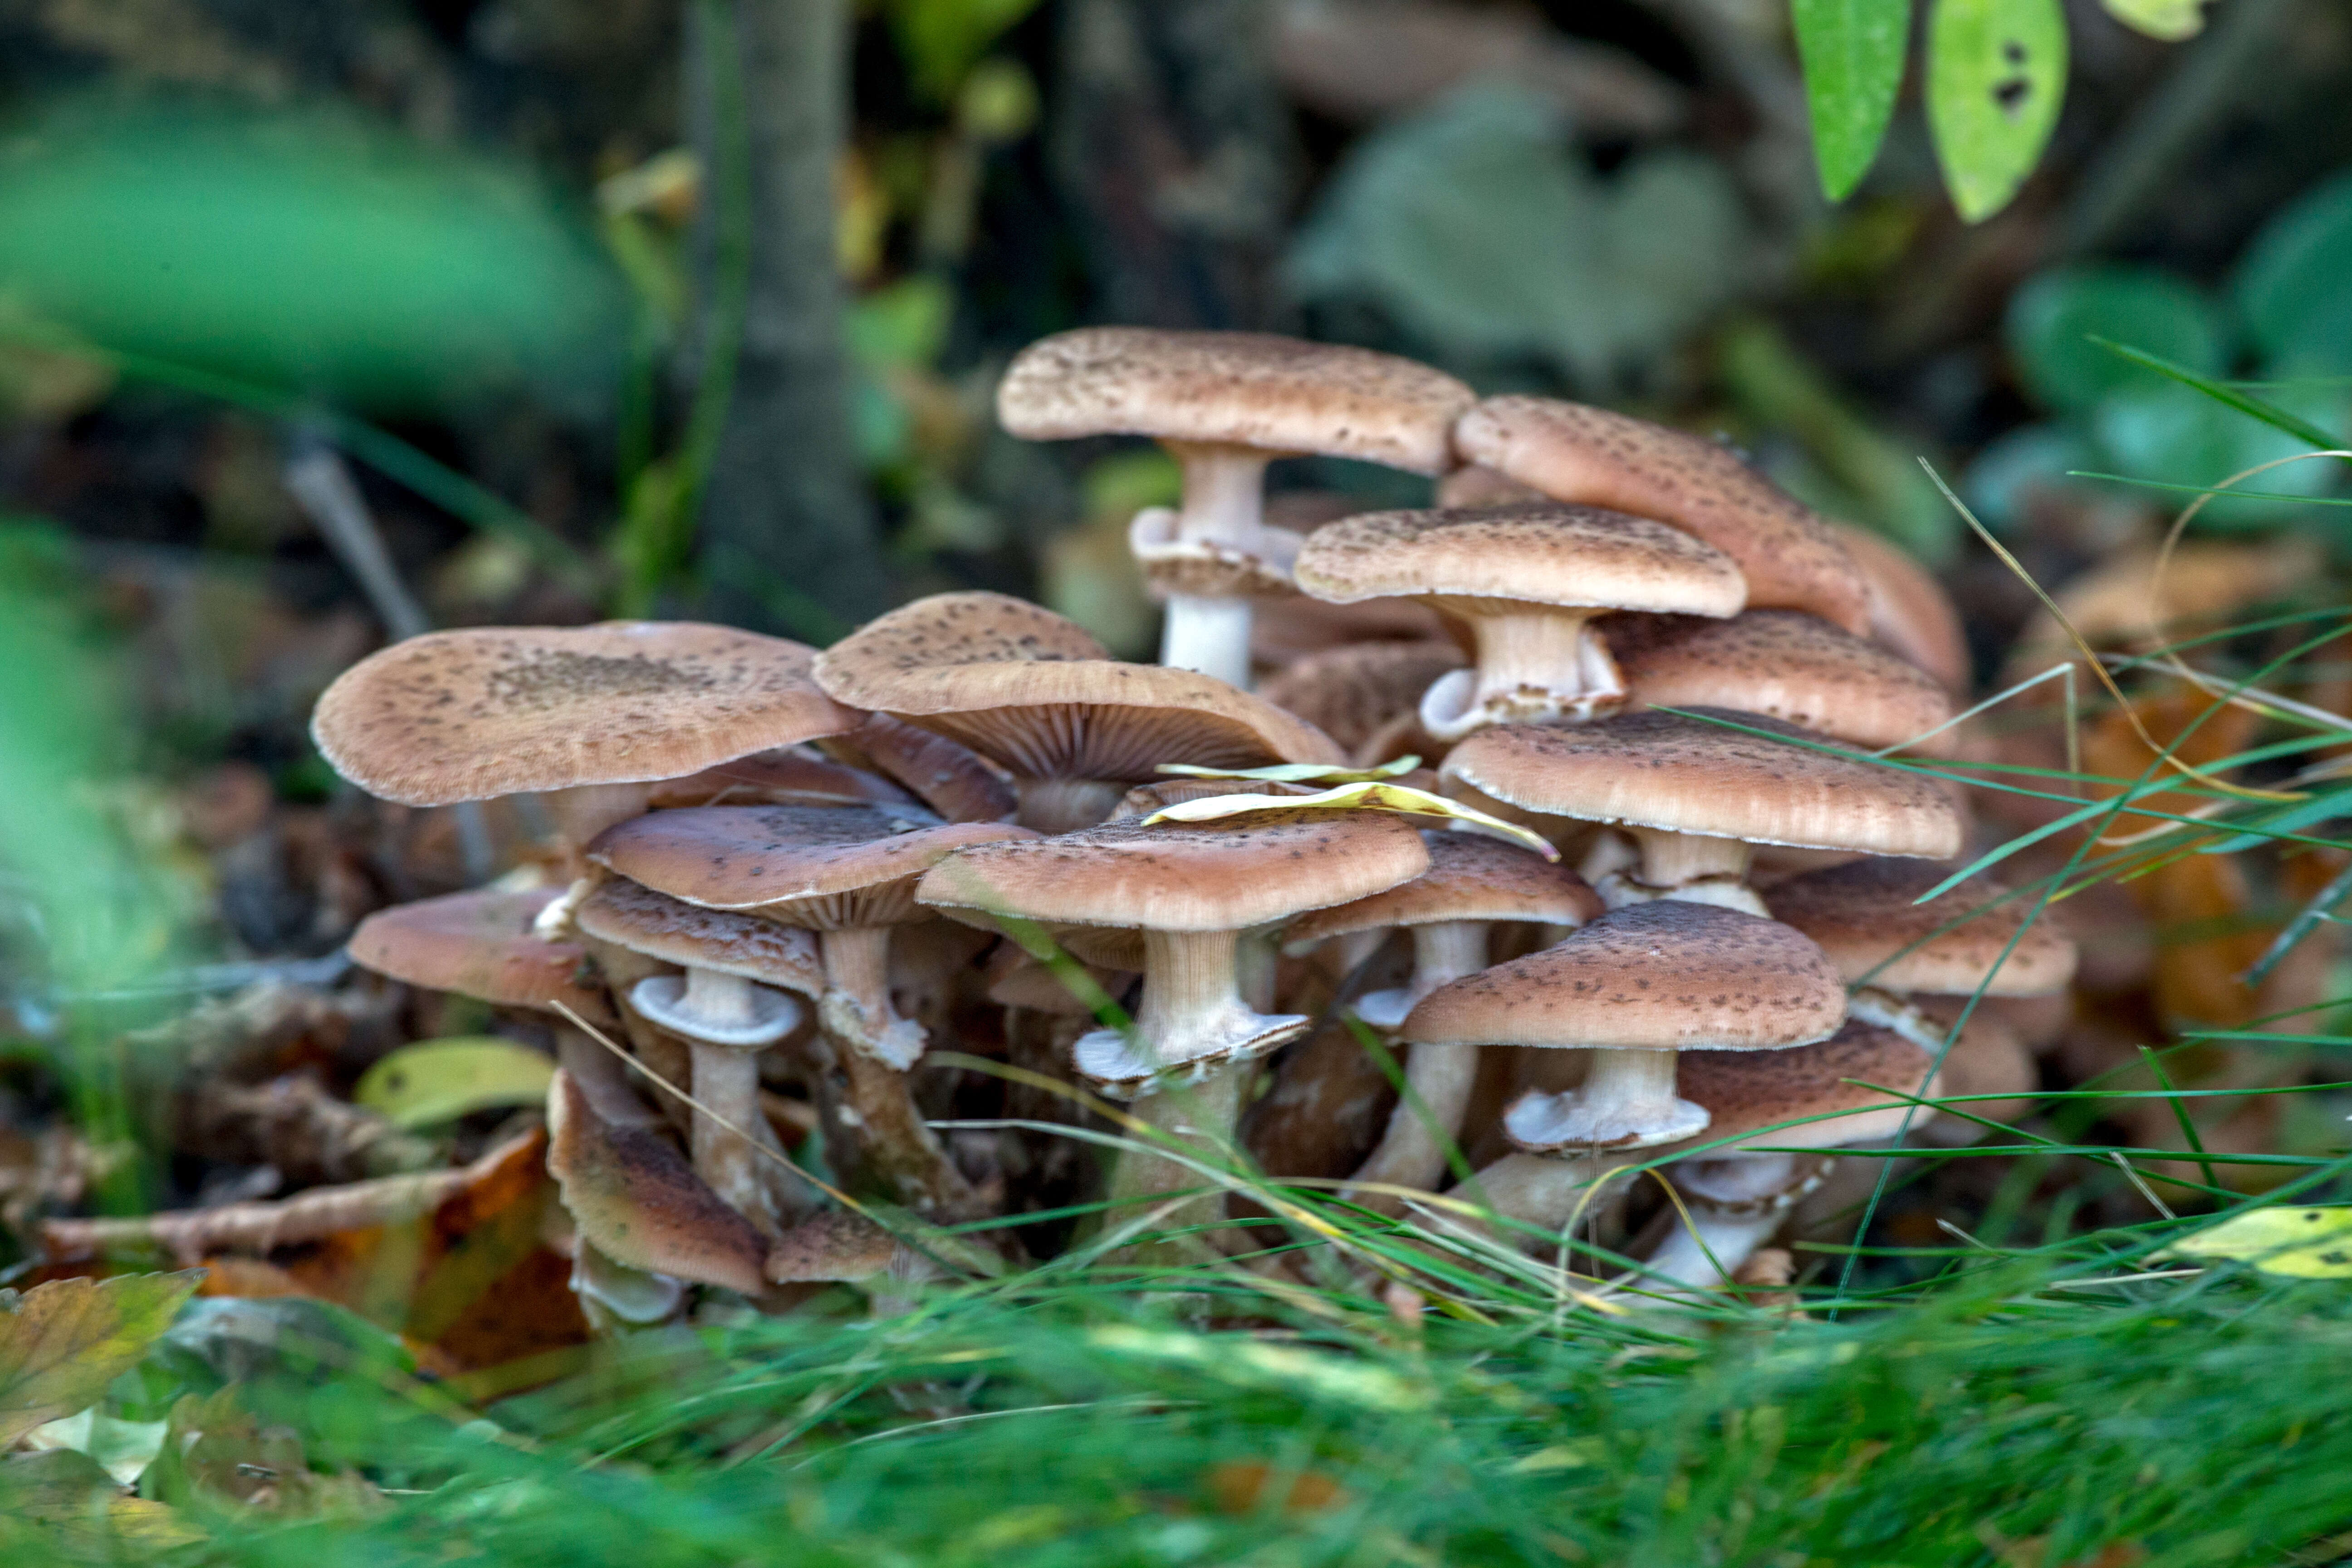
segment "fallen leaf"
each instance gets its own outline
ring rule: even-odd
[[[1340,784],[1313,795],[1273,797],[1244,794],[1207,797],[1169,805],[1141,819],[1145,827],[1165,822],[1201,822],[1252,814],[1311,812],[1329,810],[1377,810],[1440,819],[1445,826],[1479,832],[1542,854],[1547,859],[1558,861],[1560,851],[1534,832],[1453,800],[1418,789],[1384,782],[1365,781]]]
[[[288,1426],[263,1426],[240,1403],[237,1386],[231,1384],[207,1396],[184,1395],[173,1407],[152,1488],[177,1503],[200,1494],[278,1512],[304,1514],[365,1508],[382,1496],[372,1484],[356,1475],[329,1476],[310,1468],[299,1434]]]
[[[1407,754],[1378,765],[1361,769],[1321,763],[1286,763],[1244,769],[1223,769],[1181,763],[1158,763],[1160,773],[1202,779],[1244,779],[1268,782],[1301,784],[1317,783],[1330,785],[1390,780],[1403,776],[1421,765],[1420,757]]]
[[[124,1275],[99,1282],[82,1279],[54,1280],[25,1294],[0,1319],[0,1447],[5,1447],[35,1427],[96,1404],[112,1379],[136,1363],[164,1331],[202,1279],[199,1273]]]
[[[2352,1205],[2265,1207],[2242,1215],[2169,1246],[2155,1256],[2200,1258],[2252,1262],[2263,1272],[2305,1279],[2352,1279]]]
[[[355,1086],[353,1099],[361,1105],[379,1111],[400,1127],[412,1129],[449,1121],[481,1110],[543,1104],[555,1065],[545,1054],[493,1036],[421,1041],[388,1054],[371,1067]]]
[[[1260,1508],[1268,1484],[1276,1476],[1275,1467],[1259,1461],[1232,1461],[1217,1464],[1207,1472],[1206,1480],[1219,1512],[1229,1515],[1249,1514]],[[1317,1470],[1307,1469],[1296,1473],[1281,1506],[1286,1511],[1316,1511],[1341,1506],[1350,1500],[1349,1494],[1336,1481]]]
[[[62,1448],[18,1456],[0,1465],[0,1514],[54,1529],[77,1546],[108,1540],[164,1551],[205,1540],[206,1534],[165,1503],[123,1495],[107,1471],[82,1453]]]
[[[160,1451],[168,1423],[124,1421],[104,1415],[94,1406],[35,1428],[21,1440],[24,1447],[35,1452],[59,1449],[74,1451],[92,1458],[117,1484],[127,1487],[134,1483]]]

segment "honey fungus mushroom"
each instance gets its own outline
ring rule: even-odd
[[[1435,476],[1452,466],[1451,428],[1475,394],[1450,375],[1398,356],[1265,334],[1102,327],[1059,333],[1033,344],[1016,357],[997,391],[998,417],[1007,432],[1031,440],[1127,435],[1156,437],[1183,467],[1183,503],[1174,514],[1152,508],[1139,515],[1129,538],[1147,576],[1168,599],[1160,663],[1247,686],[1252,597],[1286,592],[1297,537],[1265,525],[1263,480],[1274,458],[1310,454],[1351,458]]]

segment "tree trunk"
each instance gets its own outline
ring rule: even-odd
[[[893,595],[850,436],[848,372],[842,329],[844,298],[835,266],[834,184],[846,122],[848,19],[845,0],[693,0],[688,33],[691,136],[706,174],[695,248],[700,306],[696,374],[731,377],[731,395],[712,451],[700,506],[699,553],[709,613],[741,624],[777,627],[822,643],[889,605]]]

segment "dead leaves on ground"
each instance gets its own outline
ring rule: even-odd
[[[9,1309],[0,1314],[0,1449],[8,1447],[36,1427],[98,1404],[110,1381],[138,1363],[196,1289],[199,1276],[182,1273],[122,1276],[97,1282],[87,1279],[51,1281],[1,1305]]]

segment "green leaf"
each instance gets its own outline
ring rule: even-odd
[[[406,1129],[449,1121],[480,1110],[542,1104],[552,1078],[554,1062],[540,1052],[496,1037],[465,1037],[419,1042],[392,1052],[372,1066],[355,1086],[354,1100]]]
[[[2231,281],[2231,292],[2250,334],[2278,374],[2352,374],[2352,173],[2323,182],[2272,217],[2248,245]]]
[[[2158,1255],[2252,1262],[2263,1272],[2306,1279],[2352,1279],[2352,1205],[2262,1208],[2238,1216],[2170,1246]]]
[[[2004,329],[2009,348],[2026,386],[2044,405],[2064,413],[2086,413],[2112,392],[2158,384],[2163,374],[2116,355],[2094,339],[2126,342],[2200,374],[2217,376],[2227,372],[2231,347],[2221,313],[2202,291],[2185,280],[2157,268],[2095,265],[2051,269],[2035,275],[2013,296]]]
[[[1910,21],[1910,0],[1793,0],[1793,20],[1803,71],[1820,174],[1824,192],[1832,200],[1842,200],[1856,187],[1874,160],[1895,108],[1904,74]]]
[[[2210,0],[2102,0],[2105,10],[2119,22],[2147,36],[2170,42],[2182,41],[2200,33],[2204,24],[2203,8]]]
[[[2094,342],[2129,361],[2148,367],[2192,389],[2209,400],[2248,416],[2289,435],[2308,447],[2331,449],[2340,444],[2339,437],[2297,414],[2147,352],[2095,337]],[[2284,389],[2313,399],[2341,416],[2341,399],[2320,386]],[[2226,474],[2216,474],[2211,479],[2226,478]]]
[[[2056,122],[2067,79],[2067,35],[2061,0],[1936,0],[1929,36],[1928,115],[1945,182],[1962,217],[1972,224],[1993,215],[2008,205],[2035,166]]]
[[[0,1450],[37,1426],[98,1403],[113,1378],[131,1368],[165,1331],[203,1276],[191,1272],[121,1276],[100,1282],[82,1278],[54,1281],[34,1288],[0,1316]]]
[[[1040,0],[891,0],[888,8],[894,37],[918,89],[934,102],[945,102],[992,43],[1035,8]]]

